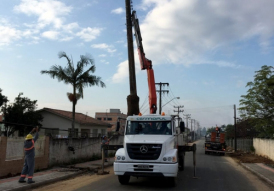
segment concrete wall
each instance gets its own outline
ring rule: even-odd
[[[6,160],[11,160],[20,159],[24,158],[24,144],[25,138],[21,137],[17,137],[15,138],[8,138],[7,141],[6,158]],[[45,142],[45,136],[40,136],[38,140],[36,141],[35,146],[35,153],[36,157],[45,155],[44,154]]]
[[[274,161],[274,140],[272,139],[268,139],[254,138],[253,141],[253,145],[255,149],[255,153],[258,155],[260,155],[268,158]]]
[[[8,157],[13,158],[12,154],[13,152],[8,144],[10,141],[7,140],[10,138],[4,137],[0,137],[0,177],[6,176],[9,175],[14,175],[20,173],[22,169],[24,162],[24,158],[25,157],[21,156],[21,159],[10,160]],[[43,155],[38,156],[38,154],[35,158],[35,169],[43,169],[48,167],[49,159],[49,151],[48,147],[49,143],[49,138],[45,137],[43,141],[44,141],[44,150]],[[23,145],[20,149],[18,146],[17,150],[19,154],[14,153],[16,157],[19,157],[21,152],[19,151],[23,149]],[[36,151],[41,150],[40,146],[37,146]]]
[[[49,160],[49,165],[51,166],[63,164],[67,164],[76,161],[85,160],[89,160],[91,159],[93,155],[101,156],[101,138],[95,137],[93,138],[89,138],[73,139],[71,144],[69,143],[69,139],[51,139],[49,145],[50,149]],[[120,137],[113,137],[110,142],[110,145],[122,145],[123,143],[123,136],[118,136]],[[74,155],[73,152],[68,149],[69,146],[73,146],[75,150],[75,151]],[[114,152],[116,151],[109,151],[109,153]]]
[[[101,156],[101,138],[96,137],[92,138],[85,138],[73,139],[71,144],[69,144],[69,139],[58,139],[40,136],[35,145],[35,150],[36,154],[35,161],[35,169],[42,169],[50,167],[50,166],[66,164],[83,160],[87,161],[91,159],[93,155]],[[15,138],[0,137],[0,177],[6,176],[9,174],[15,175],[21,172],[24,162],[24,156],[23,145],[24,139],[22,138],[15,139]],[[110,142],[111,145],[122,145],[123,143],[124,136],[120,136],[118,137],[113,137]],[[72,145],[75,149],[75,154],[67,148]],[[115,151],[109,151],[109,153],[115,153]]]

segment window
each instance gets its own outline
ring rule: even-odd
[[[50,135],[48,136],[56,137],[59,133],[59,129],[57,128],[52,128],[50,129],[45,129],[45,135]]]
[[[126,134],[141,134],[158,135],[172,135],[171,122],[171,121],[132,121],[128,121],[126,129]]]
[[[102,120],[101,116],[100,118],[97,118],[97,120]]]
[[[101,135],[106,135],[106,129],[101,129]]]
[[[98,129],[93,129],[92,132],[92,137],[97,137],[98,133]]]
[[[108,121],[112,121],[112,118],[107,118]]]
[[[78,129],[74,129],[74,136],[72,137],[78,137]],[[68,130],[68,134],[70,138],[72,135],[72,131],[70,127]]]

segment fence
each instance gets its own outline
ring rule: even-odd
[[[253,145],[253,139],[251,138],[238,138],[237,141],[237,150],[245,151],[246,152],[250,152]],[[235,139],[227,139],[226,141],[226,145],[232,147],[234,150],[235,146]]]

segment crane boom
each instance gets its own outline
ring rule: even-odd
[[[142,39],[140,30],[139,26],[139,22],[136,13],[136,11],[133,11],[132,14],[132,23],[134,27],[134,35],[136,40],[138,51],[139,58],[142,71],[143,70],[147,70],[148,83],[149,93],[149,102],[150,112],[151,114],[155,114],[157,110],[157,99],[155,83],[154,72],[152,68],[152,61],[146,58],[145,55],[142,43]]]

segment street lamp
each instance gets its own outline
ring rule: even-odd
[[[170,102],[175,99],[180,99],[180,97],[175,97],[163,105],[160,109],[162,110],[162,108]]]

